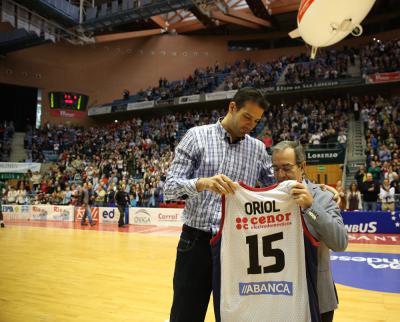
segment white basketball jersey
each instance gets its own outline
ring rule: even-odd
[[[300,209],[289,194],[290,188],[296,181],[290,180],[269,188],[255,189],[241,184],[234,194],[225,196],[223,200],[221,227],[219,234],[214,238],[213,243],[220,238],[220,266],[221,270],[220,299],[220,316],[222,322],[311,322],[306,274],[304,239]]]

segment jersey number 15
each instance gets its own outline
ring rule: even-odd
[[[279,272],[283,270],[285,266],[285,257],[284,252],[280,249],[272,249],[272,242],[277,241],[283,239],[283,232],[281,232],[261,237],[262,241],[263,257],[275,257],[275,264],[268,266],[263,267],[263,273],[275,273]],[[250,265],[247,269],[248,274],[262,274],[262,268],[259,262],[258,245],[258,235],[252,235],[246,237],[246,242],[249,246],[249,259]]]

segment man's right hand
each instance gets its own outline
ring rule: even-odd
[[[234,182],[229,178],[222,174],[220,174],[215,176],[206,178],[199,178],[196,184],[196,188],[198,192],[201,192],[205,190],[211,191],[220,194],[229,194],[234,193],[238,185],[238,184]]]

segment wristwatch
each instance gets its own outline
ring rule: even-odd
[[[305,214],[313,220],[315,221],[317,219],[318,215],[311,209],[307,209],[305,212]]]

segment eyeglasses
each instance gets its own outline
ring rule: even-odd
[[[274,172],[274,173],[278,173],[279,171],[280,170],[281,170],[286,173],[291,172],[295,166],[298,166],[298,164],[293,164],[295,165],[289,164],[287,164],[282,167],[280,167],[273,165],[272,168]]]

